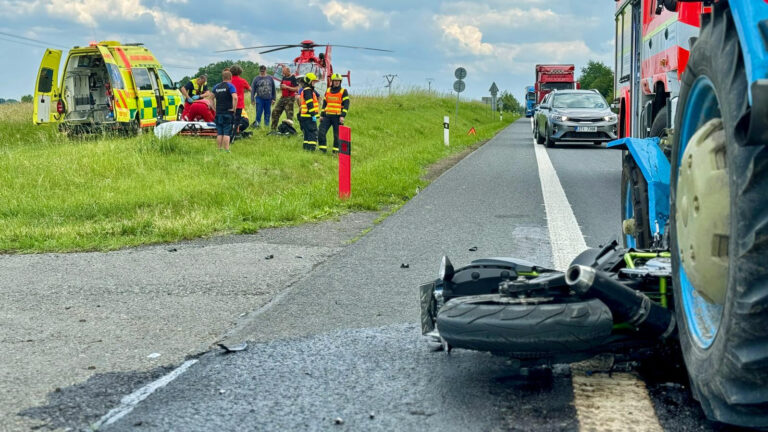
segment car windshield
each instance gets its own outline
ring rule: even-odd
[[[603,98],[599,95],[594,93],[573,93],[569,94],[560,94],[555,96],[553,102],[553,108],[594,108],[603,109],[607,108],[607,105]]]

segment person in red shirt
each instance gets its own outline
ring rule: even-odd
[[[215,117],[215,110],[212,100],[212,94],[191,103],[183,112],[181,119],[184,121],[194,121],[213,122]]]
[[[232,84],[236,89],[238,100],[235,112],[234,125],[240,125],[240,121],[244,107],[245,101],[244,95],[245,91],[251,92],[251,87],[247,81],[241,77],[243,70],[241,66],[236,64],[229,69],[232,74]],[[233,136],[240,132],[239,128],[233,128]]]

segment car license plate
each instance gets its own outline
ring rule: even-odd
[[[595,126],[578,126],[580,127],[576,127],[576,132],[597,132],[597,127]]]

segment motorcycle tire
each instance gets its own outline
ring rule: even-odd
[[[437,327],[441,337],[452,347],[489,352],[521,359],[549,359],[555,362],[569,362],[591,357],[610,335],[613,327],[613,317],[607,306],[597,299],[583,300],[573,297],[553,300],[549,303],[531,304],[512,303],[510,298],[495,294],[455,298],[446,303],[439,311],[437,317]]]

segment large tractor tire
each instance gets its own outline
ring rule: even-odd
[[[729,9],[721,3],[714,5],[712,15],[704,15],[701,35],[694,44],[686,71],[683,75],[671,161],[671,242],[676,312],[679,325],[679,338],[693,393],[709,419],[747,427],[768,427],[768,192],[768,149],[764,143],[740,147],[735,138],[736,122],[748,109],[747,81],[738,35]]]
[[[651,247],[652,240],[651,229],[648,217],[648,188],[647,183],[640,169],[629,152],[625,152],[622,169],[621,196],[622,233],[623,243],[626,248],[647,249]]]

